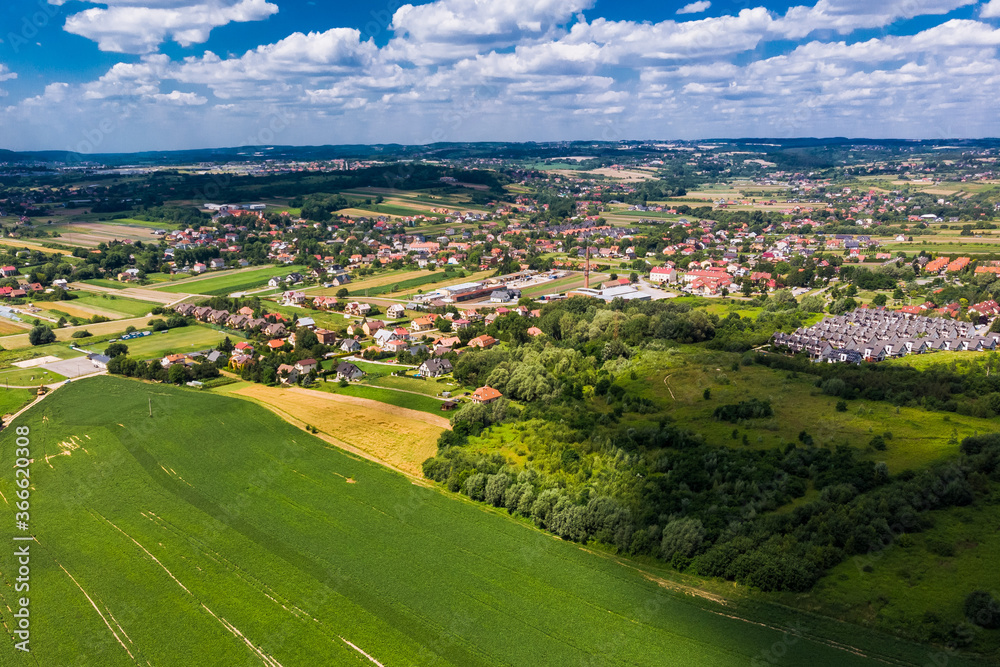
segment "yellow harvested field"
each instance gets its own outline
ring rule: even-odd
[[[30,328],[29,325],[12,321],[4,318],[0,318],[0,335],[14,334],[23,332]]]
[[[72,251],[47,248],[37,243],[15,239],[3,238],[0,241],[0,245],[18,248],[19,249],[35,250],[48,254],[71,255]]]
[[[619,169],[613,169],[609,167],[605,167],[584,173],[602,175],[617,180],[623,180],[629,182],[636,182],[656,179],[655,173],[651,171]]]
[[[327,441],[341,448],[418,478],[422,477],[422,463],[437,453],[437,439],[450,425],[446,418],[365,399],[298,388],[275,388],[254,384],[235,391],[230,394],[247,398],[262,404],[292,423],[308,424],[318,429]]]

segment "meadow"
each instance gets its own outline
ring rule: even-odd
[[[931,513],[932,528],[918,534],[897,536],[893,544],[884,551],[844,562],[833,569],[814,588],[808,607],[820,613],[833,614],[858,624],[880,629],[918,641],[937,639],[932,633],[941,627],[963,627],[965,633],[974,636],[977,649],[985,653],[1000,651],[1000,631],[988,631],[968,623],[963,612],[963,600],[968,593],[982,587],[984,571],[990,571],[1000,557],[1000,533],[996,528],[996,499],[990,503]],[[934,609],[930,618],[920,610]]]
[[[211,296],[225,296],[233,292],[247,290],[266,286],[269,279],[275,276],[283,277],[297,271],[301,272],[304,267],[296,266],[269,266],[258,269],[232,272],[219,276],[200,277],[190,280],[181,281],[162,286],[155,286],[156,291],[181,294],[185,293],[200,294]]]
[[[502,513],[479,507],[337,450],[251,403],[227,397],[100,376],[64,386],[12,425],[29,427],[32,460],[31,653],[19,653],[8,640],[0,648],[3,665],[156,664],[370,665],[689,664],[704,666],[744,665],[779,650],[784,663],[851,667],[890,655],[896,664],[922,664],[927,649],[867,631],[840,628],[836,644],[823,637],[823,620],[796,616],[780,608],[686,596],[654,573],[549,537]],[[10,629],[16,601],[12,549],[0,558],[0,619]],[[14,446],[0,447],[0,493],[13,497]],[[13,525],[7,521],[0,532],[9,544]],[[7,428],[4,438],[12,443],[15,429]],[[972,664],[956,656],[949,665]]]
[[[937,461],[957,456],[959,443],[965,436],[996,431],[993,420],[905,407],[895,407],[888,403],[858,400],[849,401],[847,411],[839,412],[835,408],[838,398],[822,394],[815,384],[815,377],[774,370],[761,366],[741,366],[738,355],[702,350],[694,345],[667,352],[646,352],[631,362],[626,376],[634,370],[636,379],[622,381],[625,387],[666,407],[671,418],[706,436],[710,443],[735,447],[769,448],[799,441],[799,435],[804,432],[822,446],[846,444],[859,449],[871,460],[886,462],[892,474],[907,469],[919,469]],[[738,424],[716,420],[712,414],[718,406],[738,403],[748,397],[771,401],[775,412],[774,418],[751,420]],[[887,451],[875,451],[868,448],[873,436],[886,434]],[[636,417],[655,421],[656,415]]]

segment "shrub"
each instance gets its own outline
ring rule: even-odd
[[[1000,604],[987,592],[980,589],[969,594],[966,598],[964,605],[965,614],[969,621],[981,627],[988,629],[1000,629]]]
[[[765,418],[773,416],[773,409],[769,401],[762,401],[754,398],[734,405],[725,405],[717,407],[713,414],[714,418],[718,420],[733,422],[737,422],[741,420]]]
[[[93,334],[86,330],[80,330],[82,331],[77,331],[72,334],[71,338],[77,339],[91,337]]]
[[[842,400],[837,402],[835,408],[837,412],[846,412],[848,408],[847,402]]]

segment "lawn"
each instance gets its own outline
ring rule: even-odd
[[[454,393],[466,391],[463,387],[449,378],[444,383],[432,378],[422,379],[411,377],[397,377],[387,374],[381,377],[371,379],[367,382],[372,385],[393,389],[399,389],[409,391],[413,391],[430,396],[439,396],[442,391],[446,391]]]
[[[340,387],[338,382],[332,381],[328,382],[318,382],[315,387],[322,391],[378,401],[386,404],[433,414],[449,416],[441,410],[442,401],[428,396],[409,393],[358,383],[352,383],[347,387]]]
[[[23,368],[14,367],[9,369],[0,370],[0,386],[6,387],[10,385],[23,387],[28,386],[35,386],[60,382],[67,379],[62,375],[39,368]]]
[[[376,464],[346,454],[245,400],[100,376],[66,385],[12,425],[30,428],[31,474],[31,653],[17,652],[9,640],[0,649],[3,665],[134,664],[177,665],[432,665],[689,664],[710,667],[746,664],[778,646],[785,664],[852,667],[889,655],[912,664],[923,660],[926,649],[864,631],[841,631],[835,638],[849,650],[818,640],[811,619],[800,620],[810,631],[790,638],[785,629],[798,618],[791,612],[733,602],[730,606],[670,591],[646,571],[545,535],[507,515],[419,485]],[[14,497],[14,446],[0,448],[0,492]],[[0,620],[10,629],[19,596],[9,584],[0,588]],[[0,534],[11,545],[13,524],[7,521]],[[12,548],[1,559],[9,581]]]
[[[269,266],[258,269],[243,271],[236,271],[219,276],[180,281],[163,286],[157,286],[153,289],[161,292],[203,294],[211,296],[224,296],[237,291],[243,291],[266,286],[269,279],[275,276],[283,277],[293,272],[303,271],[303,267],[297,266]]]

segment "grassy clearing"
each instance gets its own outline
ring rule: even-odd
[[[390,375],[369,380],[369,385],[417,392],[429,396],[439,396],[442,391],[450,392],[454,395],[459,392],[464,392],[465,388],[449,378],[443,382],[438,382],[438,379],[422,379],[411,377],[394,377]]]
[[[33,401],[37,396],[35,390],[25,389],[0,389],[0,415],[4,415],[13,414]]]
[[[974,639],[976,650],[985,653],[1000,651],[1000,631],[980,629],[967,623],[962,609],[965,595],[983,586],[983,572],[991,570],[1000,559],[1000,533],[996,525],[998,497],[992,503],[932,513],[933,527],[919,534],[898,536],[896,542],[882,552],[843,563],[835,568],[817,584],[806,606],[821,613],[833,614],[859,624],[885,630],[919,641],[931,641],[935,634],[963,624],[964,632]],[[913,610],[934,609],[932,614],[917,613]]]
[[[832,446],[845,443],[864,451],[868,459],[887,462],[891,473],[918,468],[957,455],[959,440],[971,434],[995,431],[994,421],[949,413],[929,412],[914,408],[898,408],[882,402],[850,401],[848,412],[836,412],[837,398],[822,394],[815,386],[815,377],[776,371],[758,366],[739,366],[735,372],[731,365],[740,359],[738,355],[703,351],[690,347],[675,353],[646,352],[633,364],[637,379],[622,381],[629,390],[667,406],[671,417],[706,436],[710,443],[740,447],[745,433],[750,447],[767,448],[798,441],[798,436],[803,430],[813,437],[817,445]],[[771,401],[775,414],[773,418],[737,424],[715,420],[712,415],[717,406],[739,402],[750,397]],[[891,432],[887,451],[868,450],[872,437]],[[708,388],[712,396],[706,401],[702,393]]]
[[[32,628],[32,654],[16,652],[11,641],[1,649],[5,666],[70,664],[82,657],[105,667],[123,665],[258,664],[269,657],[279,664],[370,664],[357,649],[386,665],[574,664],[597,659],[603,664],[695,664],[708,667],[742,665],[779,643],[789,664],[854,667],[869,660],[805,636],[781,642],[792,614],[735,603],[724,609],[712,602],[671,592],[652,575],[544,535],[511,518],[419,485],[368,461],[356,460],[247,401],[103,376],[67,385],[14,425],[30,426],[34,462],[30,480],[46,492],[33,495],[32,606],[46,612]],[[913,663],[921,660],[920,648],[862,631],[840,639],[873,656],[893,655]],[[0,591],[0,619],[10,628],[15,600],[9,577]],[[14,448],[0,448],[0,469],[12,469]],[[14,492],[13,475],[1,477],[0,490],[8,499]],[[13,527],[6,525],[0,536],[9,541]],[[743,622],[744,612],[766,623]]]
[[[220,276],[181,281],[162,286],[155,287],[156,291],[171,293],[194,293],[215,296],[224,296],[233,292],[247,290],[265,286],[270,278],[276,276],[284,277],[293,272],[302,271],[304,267],[294,266],[270,266],[247,271],[239,271]]]

